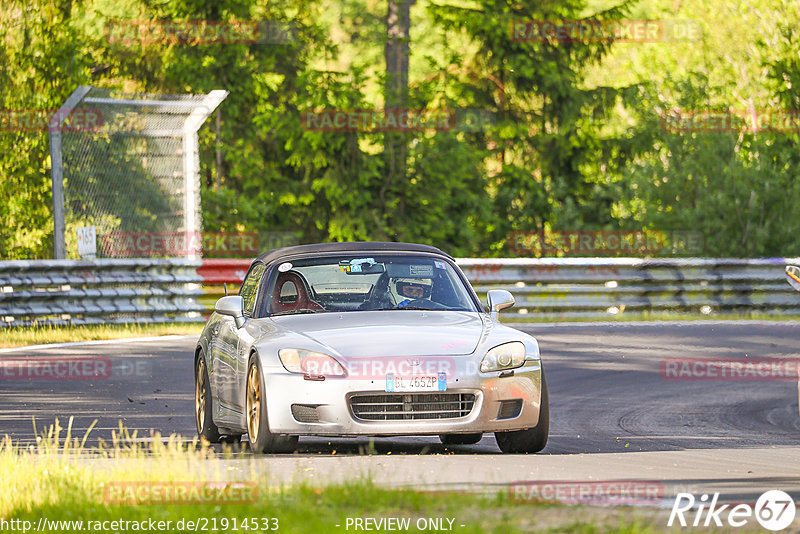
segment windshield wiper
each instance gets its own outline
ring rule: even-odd
[[[389,311],[410,310],[434,311],[436,310],[432,308],[414,307],[410,306],[404,307],[379,308],[371,309],[360,310],[362,311]]]
[[[298,309],[296,310],[291,310],[283,312],[275,313],[271,314],[271,316],[276,316],[296,314],[301,314],[314,313],[321,312],[321,310],[303,309]]]

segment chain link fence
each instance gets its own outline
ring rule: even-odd
[[[77,229],[94,226],[97,257],[168,256],[195,256],[199,254],[199,236],[202,229],[198,172],[199,164],[197,132],[207,118],[227,96],[227,91],[213,91],[207,95],[168,95],[122,94],[109,90],[84,86],[77,89],[59,111],[57,123],[50,130],[55,224],[54,250],[56,259],[79,258]],[[143,238],[148,243],[158,242],[159,247],[141,247]],[[173,243],[163,246],[170,239]]]

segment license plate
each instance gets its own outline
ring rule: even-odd
[[[405,392],[428,391],[446,391],[446,377],[445,372],[431,375],[421,375],[401,376],[390,374],[386,374],[386,392]]]

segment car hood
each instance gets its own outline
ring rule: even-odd
[[[271,318],[279,328],[305,337],[344,357],[374,357],[387,356],[398,357],[436,355],[463,355],[473,353],[480,342],[484,329],[484,323],[479,313],[448,311],[427,311],[406,310],[402,311],[375,311],[278,316]]]

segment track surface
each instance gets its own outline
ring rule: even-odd
[[[543,454],[532,456],[500,456],[493,435],[486,435],[478,445],[446,448],[435,438],[374,439],[374,447],[379,456],[359,456],[370,447],[370,439],[330,439],[301,438],[298,455],[252,459],[256,464],[269,465],[269,476],[276,479],[297,478],[298,469],[314,479],[342,479],[343,474],[394,472],[391,483],[457,487],[501,484],[522,479],[569,480],[600,480],[623,479],[662,480],[671,487],[702,491],[721,491],[728,500],[749,500],[767,489],[782,489],[800,497],[800,428],[797,381],[675,381],[662,379],[658,363],[664,358],[749,358],[797,358],[800,353],[800,324],[796,323],[694,323],[534,325],[519,326],[538,338],[547,374],[551,401],[551,439]],[[107,439],[120,422],[143,438],[154,432],[194,437],[192,353],[194,337],[174,337],[148,341],[78,345],[2,352],[0,359],[40,356],[107,356],[112,367],[111,377],[101,381],[0,379],[0,433],[26,444],[34,438],[32,417],[40,430],[58,418],[63,426],[74,415],[73,435],[81,435],[93,420],[99,420],[91,437]]]

